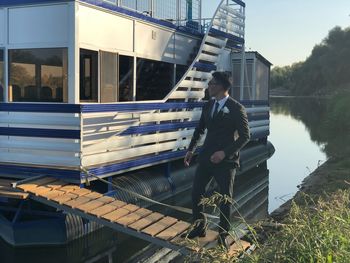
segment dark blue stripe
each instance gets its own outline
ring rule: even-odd
[[[22,112],[41,112],[60,113],[80,113],[80,105],[78,104],[47,104],[21,103],[0,103],[0,113],[1,111]]]
[[[97,176],[102,176],[108,174],[113,173],[135,167],[141,166],[143,165],[156,163],[162,161],[164,161],[175,158],[180,158],[184,156],[187,150],[181,150],[183,151],[170,152],[162,153],[158,155],[154,155],[149,157],[142,158],[134,160],[121,163],[104,166],[96,168],[89,169],[90,172]],[[85,173],[81,173],[82,179],[85,177]]]
[[[24,128],[2,127],[0,127],[0,135],[7,136],[17,136],[32,137],[51,138],[72,139],[80,139],[80,130],[68,130],[50,129],[46,129]]]
[[[139,103],[117,104],[82,104],[81,107],[82,113],[103,112],[109,112],[113,111],[124,112],[136,111],[153,110],[161,110],[180,109],[184,109],[186,108],[191,109],[201,107],[204,105],[204,102],[191,102],[175,103],[177,102],[171,103],[164,103]]]
[[[200,62],[196,62],[193,67],[198,68],[196,69],[206,72],[208,72],[214,71],[218,68],[215,65],[207,63]]]
[[[211,34],[217,35],[228,39],[237,44],[244,44],[245,42],[245,40],[244,39],[234,35],[224,32],[214,28],[211,28],[210,31]]]
[[[269,104],[269,101],[267,100],[241,100],[239,101],[242,105],[247,106],[267,106],[268,108]]]
[[[241,7],[246,7],[246,5],[243,1],[239,0],[231,0],[236,3],[238,3],[236,4],[243,6]]]
[[[270,131],[261,131],[257,133],[255,133],[252,137],[251,135],[251,140],[253,140],[265,138],[270,134]]]
[[[203,106],[205,102],[184,102],[176,103],[178,102],[168,103],[135,103],[131,103],[123,104],[116,103],[112,104],[52,104],[8,103],[0,103],[0,111],[19,112],[37,112],[60,113],[79,113],[110,112],[114,111],[123,112],[142,111],[147,110],[159,110],[182,109],[191,109],[201,107]],[[238,101],[246,107],[252,106],[256,106],[269,105],[269,101],[267,100],[252,101],[248,100]]]
[[[256,115],[248,114],[248,116],[249,122],[254,121],[265,120],[269,120],[270,118],[270,114],[268,113],[263,113],[265,114],[260,114]]]
[[[160,131],[169,131],[176,130],[182,128],[190,128],[195,127],[198,123],[198,121],[185,121],[187,122],[167,123],[165,124],[149,125],[133,126],[127,129],[119,135],[126,136],[124,135],[139,134],[150,133]]]
[[[55,2],[56,3],[67,2],[71,2],[75,0],[1,0],[0,2],[0,6],[5,6],[21,5],[36,4],[51,3]]]
[[[51,168],[33,167],[29,166],[9,165],[1,164],[0,167],[0,174],[7,175],[17,176],[22,177],[29,177],[41,175],[57,177],[58,178],[74,180],[80,181],[80,172],[79,170],[57,169]]]
[[[184,122],[175,122],[162,124],[146,125],[136,126],[132,126],[128,128],[123,132],[119,135],[123,136],[135,134],[144,134],[151,133],[159,131],[161,132],[166,131],[175,131],[182,128],[192,128],[197,126],[198,122],[199,121],[188,121]],[[269,118],[269,113],[267,113],[256,115],[248,114],[248,117],[249,121],[264,120],[268,120]]]

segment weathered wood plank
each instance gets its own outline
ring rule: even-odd
[[[202,248],[208,245],[209,243],[217,241],[219,233],[215,231],[211,230],[207,230],[207,233],[205,237],[201,237],[196,239],[197,241],[198,246],[196,246],[192,247],[193,250],[198,251]]]
[[[40,194],[39,196],[41,196],[47,198],[48,200],[52,200],[52,198],[54,198],[58,196],[64,195],[66,193],[63,191],[57,190],[53,190],[51,191],[45,192]]]
[[[170,217],[166,216],[168,217],[166,217],[155,223],[142,230],[142,232],[147,234],[151,236],[154,236],[158,234],[164,230],[168,228],[174,224],[178,221],[176,218]]]
[[[125,209],[131,211],[129,212],[134,212],[139,209],[141,208],[137,206],[132,204],[127,204],[127,205],[123,207]]]
[[[86,212],[91,211],[95,209],[104,205],[106,203],[96,200],[92,200],[92,201],[76,206],[76,208],[82,211]]]
[[[250,243],[243,240],[237,240],[236,242],[232,244],[229,251],[228,250],[228,255],[231,257],[235,257],[239,256],[242,252],[246,251],[251,245]]]
[[[101,201],[106,203],[102,206],[87,212],[90,214],[95,215],[98,217],[102,217],[102,216],[112,212],[117,209],[121,208],[127,205],[126,203],[107,196],[104,196],[98,199]],[[128,210],[127,210],[127,211],[131,212]]]
[[[170,227],[159,233],[156,237],[166,240],[170,240],[182,233],[190,227],[190,224],[186,222],[182,221],[178,221],[176,224]]]
[[[120,209],[115,210],[110,213],[103,215],[102,218],[106,219],[112,222],[113,222],[124,216],[125,216],[131,212],[127,210],[122,208],[118,208]]]
[[[67,202],[65,202],[62,204],[68,206],[72,208],[76,208],[78,206],[91,201],[92,199],[93,201],[93,199],[83,196],[79,196],[78,198],[71,200]],[[74,194],[73,192],[72,194]]]
[[[42,178],[29,183],[19,185],[16,187],[26,192],[28,192],[28,190],[36,188],[39,186],[43,185],[56,181],[57,179],[49,177],[44,177],[46,178]]]
[[[84,196],[91,198],[97,199],[98,198],[103,197],[103,195],[99,193],[95,192],[92,192]]]
[[[10,189],[0,189],[0,196],[3,197],[7,198],[22,199],[26,199],[30,196],[29,195],[28,193],[21,192],[23,193],[17,191],[13,191]]]
[[[129,227],[134,229],[138,231],[140,231],[145,228],[163,218],[165,216],[159,213],[155,212],[146,217],[141,219],[130,225],[129,226]]]
[[[65,193],[65,194],[54,197],[51,198],[51,200],[55,201],[60,204],[62,204],[72,200],[78,198],[78,196],[70,193]]]
[[[81,196],[83,196],[91,193],[93,192],[89,190],[84,188],[80,188],[78,189],[71,192],[71,193]]]
[[[140,219],[145,217],[151,214],[153,212],[147,209],[141,208],[137,210],[136,211],[129,214],[117,220],[116,223],[126,226],[127,226],[135,222]]]

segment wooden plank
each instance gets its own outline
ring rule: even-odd
[[[27,199],[29,196],[29,194],[27,193],[20,192],[8,190],[2,189],[0,191],[0,196],[3,197],[7,198],[22,199]]]
[[[116,200],[113,198],[105,196],[102,197],[97,200],[105,201],[106,204],[102,206],[97,208],[87,212],[98,217],[102,217],[102,216],[112,212],[113,211],[119,208],[121,208],[127,205],[126,203],[119,200]],[[131,212],[128,210],[127,210],[127,211]]]
[[[78,198],[78,196],[70,193],[65,193],[65,194],[54,197],[51,198],[51,200],[55,201],[60,204],[62,204],[74,199]]]
[[[49,177],[47,177],[28,183],[19,185],[16,187],[26,192],[28,192],[28,191],[36,188],[41,185],[44,185],[57,180],[57,179]]]
[[[137,206],[132,204],[127,204],[127,205],[123,207],[125,209],[131,211],[129,212],[134,212],[139,209],[141,208]]]
[[[89,190],[84,188],[81,188],[77,189],[77,190],[70,192],[79,196],[83,196],[91,193],[93,192]]]
[[[151,214],[153,212],[149,210],[144,208],[141,208],[137,210],[136,211],[129,214],[117,220],[116,223],[120,224],[124,226],[127,226],[135,222],[140,219],[145,217]]]
[[[239,240],[232,244],[228,253],[229,256],[231,257],[235,257],[239,256],[242,252],[247,250],[251,245],[250,243],[242,240]]]
[[[90,211],[88,211],[88,213],[96,216],[99,218],[102,217],[102,216],[112,212],[113,211],[117,209],[115,206],[108,204],[107,204]]]
[[[190,224],[186,222],[182,221],[178,221],[176,224],[170,227],[159,233],[156,237],[157,237],[164,240],[168,240],[173,239],[177,236],[182,233],[190,227]]]
[[[76,206],[76,209],[78,209],[85,212],[91,211],[95,209],[104,205],[106,203],[96,200],[90,200],[92,201]]]
[[[172,217],[168,217],[168,216],[160,220],[161,221],[156,222],[153,224],[142,230],[142,232],[147,234],[151,236],[154,236],[173,225],[177,222],[177,219]]]
[[[84,196],[95,199],[102,197],[103,197],[103,195],[97,192],[92,192]]]
[[[134,229],[138,231],[139,231],[147,227],[153,223],[157,222],[159,220],[165,216],[159,213],[155,212],[146,217],[141,219],[130,225],[129,226],[129,227]]]
[[[103,196],[98,199],[101,201],[103,201],[107,203],[110,203],[116,200],[115,198],[107,196]],[[125,204],[124,201],[123,203]]]
[[[63,204],[72,208],[76,208],[78,206],[91,201],[93,199],[83,196],[79,196],[78,198],[71,200],[67,202],[64,202]],[[72,194],[74,194],[73,192]]]
[[[77,185],[66,185],[62,186],[63,187],[56,189],[62,191],[63,191],[67,193],[70,193],[79,189],[81,188]]]
[[[120,208],[115,210],[110,213],[103,215],[102,218],[106,219],[112,222],[113,222],[124,216],[128,215],[131,212],[127,210],[122,208]]]
[[[48,200],[52,200],[52,198],[54,198],[58,196],[64,195],[66,193],[63,191],[57,190],[53,190],[51,191],[45,192],[40,194],[39,196],[41,196],[47,198]]]
[[[211,230],[207,230],[207,233],[205,237],[201,237],[196,239],[197,241],[198,246],[194,246],[190,248],[198,252],[201,248],[202,248],[208,245],[209,243],[217,241],[219,233],[215,231]]]

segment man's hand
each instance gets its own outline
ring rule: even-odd
[[[184,159],[184,164],[187,168],[189,166],[193,156],[193,152],[189,151],[186,153],[186,155]]]
[[[215,152],[210,158],[210,161],[215,164],[217,164],[221,162],[225,157],[226,156],[224,151],[219,151]]]

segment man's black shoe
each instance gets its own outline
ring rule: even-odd
[[[187,234],[187,232],[181,235],[182,238],[195,239],[193,238],[200,237],[205,237],[206,235],[206,227],[200,226],[198,226],[194,228],[189,232]]]
[[[222,246],[227,250],[231,249],[230,248],[230,244],[228,239],[228,235],[226,234],[219,234],[218,240],[218,244],[221,246]]]

